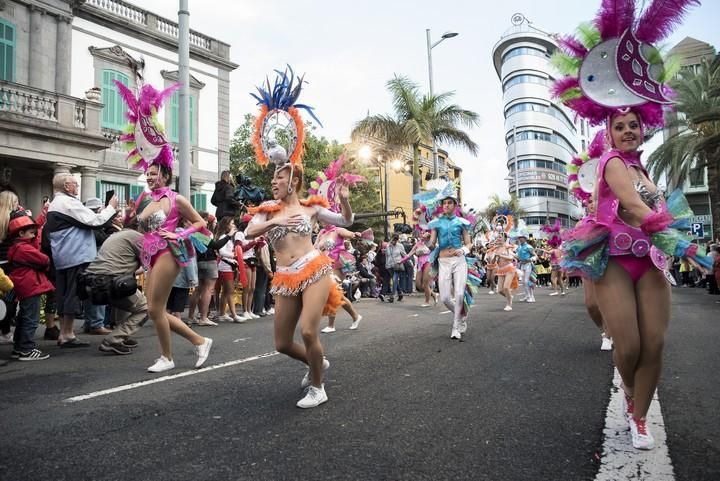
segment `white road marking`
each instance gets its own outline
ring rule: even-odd
[[[237,343],[251,339],[252,338],[238,338],[240,339],[236,339],[232,342],[234,343]]]
[[[419,314],[411,314],[407,317],[419,317]]]
[[[439,314],[447,314],[453,312],[449,310],[445,310],[447,311],[443,311]]]
[[[647,451],[633,449],[630,432],[627,428],[627,423],[622,412],[622,391],[619,386],[621,381],[617,369],[615,369],[610,401],[608,406],[604,431],[604,442],[600,469],[595,479],[596,481],[633,480],[664,481],[675,481],[672,463],[668,453],[665,428],[657,392],[654,397],[647,416],[647,425],[655,440],[655,449]]]
[[[241,364],[268,357],[274,356],[280,353],[276,351],[274,351],[250,357],[222,363],[198,369],[191,370],[175,374],[129,384],[72,397],[64,400],[64,402],[73,403],[128,390],[138,388],[157,383],[194,375],[222,368]]]

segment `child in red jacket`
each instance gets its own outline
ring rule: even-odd
[[[49,266],[49,258],[38,249],[36,236],[39,226],[23,211],[12,214],[8,227],[8,234],[13,243],[8,252],[8,261],[12,268],[10,277],[14,284],[16,297],[19,301],[20,309],[14,334],[14,347],[11,356],[21,361],[31,361],[48,359],[49,355],[36,348],[34,337],[39,321],[41,295],[54,289],[45,273]]]

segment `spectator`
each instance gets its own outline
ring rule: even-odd
[[[394,234],[391,239],[391,241],[388,245],[386,251],[386,266],[388,270],[392,272],[392,289],[390,292],[391,299],[393,296],[392,290],[396,291],[398,298],[398,302],[402,301],[403,295],[401,281],[401,276],[405,271],[405,267],[402,261],[406,254],[406,252],[402,244],[399,243],[399,234]]]
[[[11,273],[8,265],[7,256],[11,244],[11,240],[8,234],[8,227],[11,213],[19,207],[18,196],[10,190],[3,190],[0,194],[0,266],[7,274]],[[13,336],[11,330],[12,323],[14,319],[17,305],[14,299],[8,302],[7,316],[0,322],[0,344],[11,344],[13,341]]]
[[[84,282],[94,284],[91,277],[104,277],[108,280],[99,284],[107,286],[113,285],[115,279],[122,277],[134,276],[140,269],[140,247],[143,241],[142,234],[133,228],[137,226],[136,216],[126,218],[127,227],[109,238],[100,249],[96,257],[84,272]],[[131,354],[131,350],[137,346],[137,342],[130,338],[140,329],[147,319],[147,302],[145,296],[138,288],[134,293],[120,295],[112,291],[108,296],[113,316],[116,320],[116,325],[113,331],[106,336],[98,348],[102,352],[110,352],[121,355]],[[85,301],[91,303],[92,298]]]
[[[118,202],[117,195],[111,198],[108,206],[99,213],[95,213],[83,205],[77,197],[80,185],[71,173],[60,173],[53,178],[54,197],[48,209],[47,221],[43,231],[43,250],[52,252],[52,261],[56,269],[56,289],[57,307],[61,327],[58,341],[60,346],[65,348],[88,347],[88,343],[79,341],[73,331],[74,319],[80,308],[80,301],[77,295],[77,277],[97,256],[97,248],[92,229],[104,225],[115,215]]]
[[[358,276],[360,284],[361,294],[364,297],[375,297],[376,283],[375,277],[371,272],[372,266],[366,253],[360,257],[359,261],[357,264]]]
[[[229,170],[224,170],[221,174],[221,179],[215,183],[215,190],[211,198],[211,202],[216,208],[216,217],[218,221],[225,217],[235,217],[236,211],[240,207],[240,203],[234,198],[234,186],[232,177]]]
[[[83,302],[84,322],[84,326],[83,330],[86,334],[101,335],[106,335],[112,331],[105,327],[107,305],[94,305],[91,301]],[[92,229],[98,251],[103,244],[114,230],[112,219],[105,224]],[[103,202],[98,197],[92,197],[85,201],[84,205],[98,215],[103,208]],[[115,218],[120,216],[114,216],[113,219]]]
[[[387,268],[386,251],[388,244],[387,242],[383,242],[381,248],[378,252],[373,263],[376,267],[377,273],[380,278],[381,286],[381,291],[379,295],[379,299],[384,302],[386,294],[388,297],[388,301],[393,303],[393,298],[391,288],[391,282],[392,272]]]
[[[52,285],[45,274],[50,264],[50,258],[38,250],[37,233],[38,225],[22,211],[16,211],[8,225],[8,233],[12,240],[12,245],[8,252],[8,260],[12,267],[10,277],[14,285],[14,291],[20,305],[20,309],[16,321],[12,357],[22,361],[33,361],[46,359],[50,356],[36,348],[34,337],[39,321],[40,311],[40,298],[42,294],[54,290]]]
[[[227,236],[221,245],[217,240],[213,239],[207,246],[207,250],[203,253],[197,252],[197,260],[198,278],[199,286],[194,290],[189,302],[189,318],[192,323],[197,323],[201,325],[211,325],[216,323],[209,320],[209,307],[211,298],[214,292],[214,288],[218,278],[218,257],[217,250],[231,239]],[[215,230],[215,217],[201,211],[200,215],[207,221],[208,230]],[[195,310],[199,311],[199,320],[195,320]]]

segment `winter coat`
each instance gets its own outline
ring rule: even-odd
[[[13,283],[11,279],[6,275],[4,271],[0,268],[0,295],[3,295],[13,289]]]
[[[239,204],[234,198],[234,191],[233,187],[230,183],[220,180],[215,183],[215,190],[211,198],[211,203],[217,207],[215,216],[219,220],[226,216],[234,217]]]
[[[34,239],[18,239],[15,240],[8,253],[8,260],[13,266],[10,277],[14,284],[16,297],[21,300],[49,292],[55,289],[48,279],[45,272],[49,266],[49,257],[38,250],[34,243]]]

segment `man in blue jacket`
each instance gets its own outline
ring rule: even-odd
[[[61,347],[85,347],[90,344],[78,340],[73,331],[74,316],[80,312],[80,301],[77,295],[77,277],[97,256],[97,249],[93,228],[104,225],[115,216],[118,203],[117,195],[111,198],[107,207],[97,214],[87,207],[78,199],[79,185],[73,174],[68,173],[56,174],[53,180],[54,197],[49,207],[46,223],[43,230],[43,251],[52,253],[52,260],[56,269],[56,285],[57,313],[60,318],[60,332],[58,343]]]

